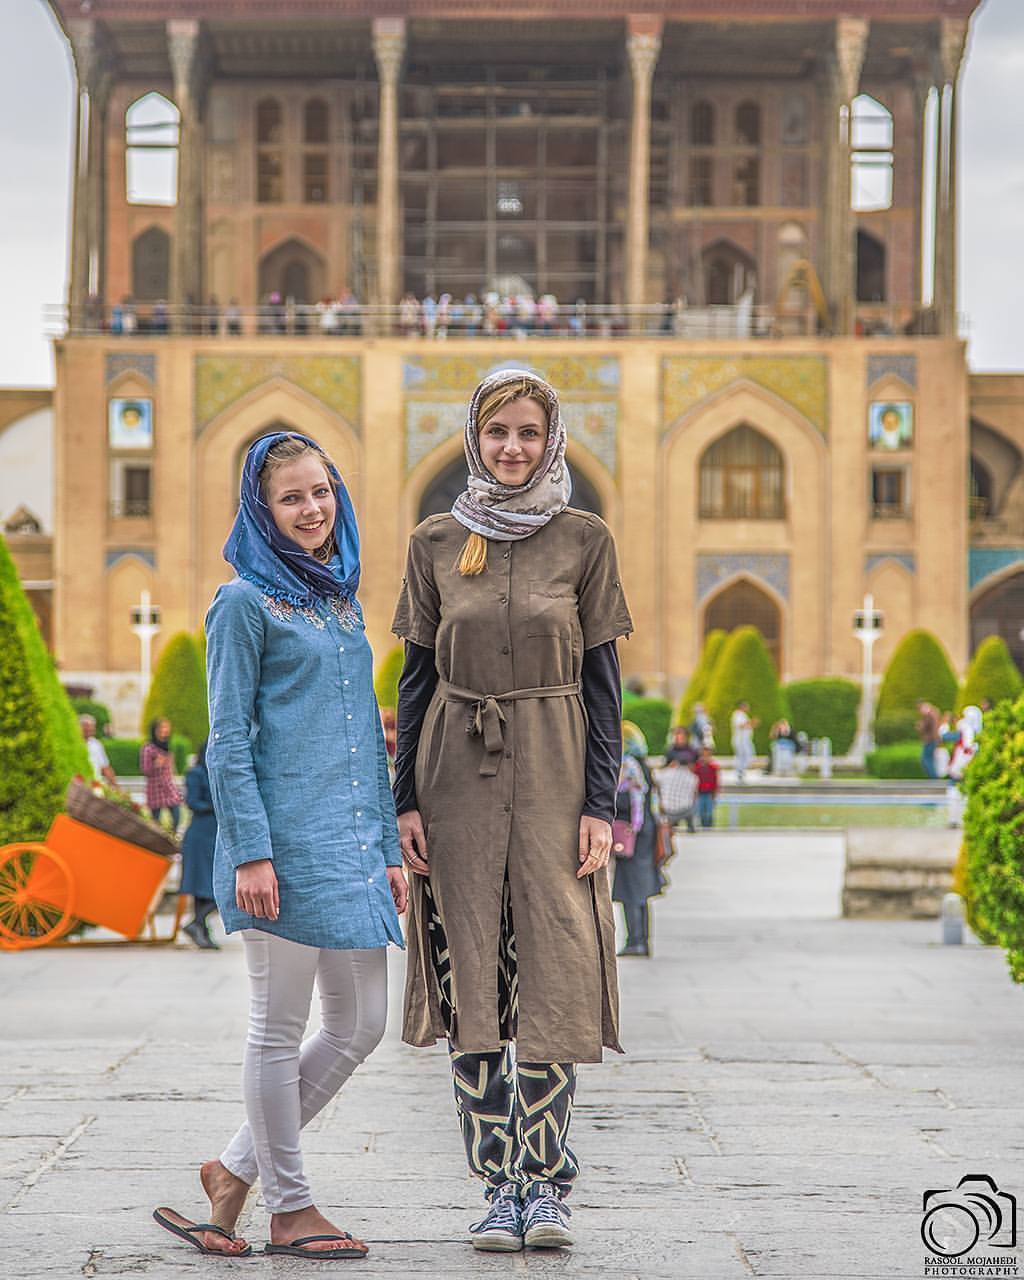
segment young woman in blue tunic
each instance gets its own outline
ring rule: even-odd
[[[209,1221],[197,1224],[166,1208],[155,1211],[159,1223],[206,1253],[238,1257],[252,1250],[232,1233],[250,1187],[259,1178],[272,1223],[267,1253],[334,1258],[365,1257],[367,1246],[333,1224],[316,1207],[301,1162],[300,1129],[326,1105],[384,1034],[387,1002],[386,946],[403,944],[398,915],[405,910],[406,892],[380,718],[372,686],[372,659],[356,594],[359,580],[359,539],[352,505],[337,469],[316,442],[295,433],[272,433],[252,444],[243,471],[240,509],[224,552],[239,576],[218,590],[206,619],[211,725],[207,762],[218,824],[214,872],[215,897],[227,932],[241,931],[250,981],[250,1022],[242,1074],[247,1118],[218,1159],[205,1162],[199,1174],[210,1203]],[[303,1042],[314,981],[320,994],[322,1029]]]

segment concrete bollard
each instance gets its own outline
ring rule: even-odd
[[[941,910],[942,932],[942,940],[944,945],[962,945],[964,935],[964,905],[961,896],[953,891],[944,895]]]

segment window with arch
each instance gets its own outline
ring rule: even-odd
[[[314,98],[307,101],[304,108],[303,125],[304,129],[303,174],[303,198],[306,203],[325,203],[329,199],[328,186],[329,107],[323,98]]]
[[[178,153],[180,130],[180,113],[174,103],[160,93],[151,91],[128,106],[125,117],[126,165],[125,173],[126,197],[129,204],[172,205],[177,203]]]
[[[166,300],[169,296],[171,243],[170,236],[163,228],[151,226],[137,236],[132,243],[132,297],[137,301],[151,301]]]
[[[851,123],[851,207],[858,212],[891,208],[893,199],[894,147],[894,128],[892,114],[882,103],[867,94],[861,94],[853,101]]]
[[[737,106],[735,114],[735,140],[738,145],[745,146],[759,146],[761,141],[761,111],[759,105],[752,101],[744,101]]]
[[[276,99],[267,98],[260,101],[256,108],[256,141],[257,203],[279,203],[284,199],[283,178],[283,117],[281,105]]]
[[[690,113],[690,142],[692,146],[710,146],[714,144],[715,124],[715,109],[713,104],[709,101],[701,99],[693,103]]]
[[[781,671],[782,622],[780,609],[770,595],[748,579],[740,578],[714,597],[705,611],[704,626],[705,638],[713,630],[721,629],[729,632],[742,625],[753,625],[760,631],[763,641],[773,660],[777,671]]]
[[[739,424],[707,448],[701,459],[699,469],[699,513],[701,518],[722,519],[781,519],[785,517],[784,482],[784,464],[782,455],[774,444],[750,425]]]

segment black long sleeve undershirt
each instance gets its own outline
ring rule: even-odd
[[[616,642],[612,640],[584,651],[582,665],[582,695],[588,718],[585,773],[586,791],[583,814],[612,822],[621,756],[621,684]],[[396,809],[399,814],[418,808],[415,786],[415,760],[423,721],[438,680],[434,649],[406,641],[404,666],[398,689],[397,732],[394,791]]]

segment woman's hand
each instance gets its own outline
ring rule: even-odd
[[[236,902],[239,909],[255,917],[276,920],[279,914],[279,894],[277,877],[271,859],[262,859],[243,864],[236,869]]]
[[[400,916],[405,912],[408,898],[408,886],[404,872],[401,867],[387,866],[386,872],[397,912]]]
[[[410,870],[421,875],[429,874],[427,847],[421,816],[418,810],[410,810],[399,815],[397,819],[401,850],[405,861]]]
[[[585,815],[580,818],[579,839],[579,860],[581,865],[576,878],[583,878],[608,865],[612,843],[612,831],[611,824],[603,820]]]

